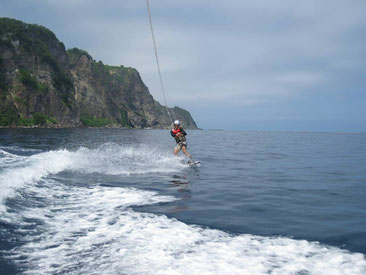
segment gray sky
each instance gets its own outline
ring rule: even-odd
[[[254,1],[234,0],[217,1],[199,0],[172,1],[164,0],[150,0],[152,16],[167,100],[170,106],[178,105],[189,110],[200,127],[211,128],[254,130],[366,131],[366,0],[310,0],[304,1],[284,0],[278,1],[258,0]],[[130,66],[138,70],[154,98],[163,103],[156,66],[148,20],[145,0],[62,0],[1,0],[0,15],[42,25],[52,30],[67,48],[78,47],[88,51],[94,58],[106,64]]]

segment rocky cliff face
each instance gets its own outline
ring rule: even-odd
[[[41,26],[26,24],[16,20],[0,17],[0,126],[30,126],[34,125],[56,127],[105,126],[135,128],[168,128],[171,122],[165,107],[161,105],[152,97],[135,69],[122,66],[110,66],[94,61],[88,53],[76,48],[66,51],[64,46],[51,31]],[[185,128],[197,128],[196,124],[188,112],[178,107],[169,109],[174,118],[181,120]]]

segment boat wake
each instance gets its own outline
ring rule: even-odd
[[[2,191],[0,195],[0,213],[4,208],[4,200],[15,195],[15,191],[21,188],[35,183],[51,174],[56,174],[66,170],[79,173],[98,173],[110,175],[123,175],[127,176],[136,174],[157,173],[168,173],[180,171],[188,166],[181,163],[181,159],[177,158],[170,153],[166,152],[161,152],[154,148],[138,147],[140,148],[125,147],[112,143],[107,143],[95,149],[90,149],[82,147],[75,151],[70,151],[65,149],[34,154],[30,156],[25,156],[17,155],[7,152],[5,148],[0,149],[0,187]]]
[[[48,176],[67,170],[73,173],[101,173],[125,176],[141,173],[170,173],[186,167],[168,153],[151,152],[142,148],[126,148],[112,144],[107,144],[95,149],[81,148],[74,152],[63,150],[44,152],[25,157],[1,153],[1,160],[7,159],[3,164],[1,176],[1,188],[7,192],[1,194],[2,213],[0,218],[2,235],[17,239],[17,244],[11,250],[1,251],[5,258],[11,260],[24,274],[181,274],[198,273],[221,274],[366,274],[366,264],[364,255],[312,242],[281,237],[263,237],[247,234],[236,235],[217,230],[187,224],[163,215],[138,212],[134,210],[135,206],[169,203],[177,199],[171,196],[163,196],[155,192],[135,188],[109,187],[99,185],[81,186],[66,184]]]

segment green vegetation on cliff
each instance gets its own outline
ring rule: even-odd
[[[27,24],[17,20],[8,18],[0,18],[0,126],[14,127],[21,126],[48,126],[57,123],[57,127],[77,127],[81,126],[102,127],[106,126],[132,128],[143,128],[147,127],[162,128],[168,127],[171,122],[165,109],[152,97],[136,69],[122,66],[110,66],[94,60],[88,52],[77,48],[73,48],[66,51],[63,43],[59,41],[53,32],[42,26],[31,24]],[[178,110],[176,118],[181,119],[185,126],[195,128],[195,124],[188,112]]]
[[[6,92],[7,90],[6,80],[5,75],[5,69],[3,63],[4,65],[4,62],[2,58],[1,57],[0,55],[0,91]]]
[[[18,35],[24,34],[24,33],[29,31],[30,32],[35,33],[40,37],[44,39],[57,39],[54,33],[48,29],[43,26],[35,24],[28,24],[21,21],[4,17],[6,18],[0,18],[0,33],[15,33]],[[20,38],[22,38],[21,35]]]
[[[66,51],[69,57],[70,61],[71,64],[76,63],[76,62],[80,57],[80,56],[84,55],[91,59],[93,59],[92,58],[88,52],[84,50],[82,50],[78,48],[74,47],[74,48],[69,49]]]
[[[49,89],[47,85],[40,82],[28,71],[24,69],[20,69],[19,71],[20,77],[22,84],[36,91],[38,91],[44,94],[48,92]]]
[[[126,84],[129,71],[133,69],[122,66],[111,66],[103,64],[103,62],[99,61],[97,62],[93,62],[92,65],[92,70],[96,77],[98,77],[106,88],[110,90],[114,90],[119,89],[122,85]]]
[[[6,126],[17,125],[17,124],[19,121],[19,116],[14,108],[8,107],[6,108],[1,110],[0,113],[0,126]]]
[[[51,69],[52,80],[57,93],[65,104],[67,106],[71,109],[73,105],[73,98],[74,88],[73,81],[69,73],[65,70],[64,65],[59,62],[56,54],[51,54],[50,48],[65,50],[64,45],[60,42],[52,31],[42,26],[34,24],[27,24],[20,21],[8,18],[0,18],[0,47],[13,51],[16,47],[18,56],[24,56],[24,60],[21,60],[22,63],[29,63],[28,56],[34,56],[36,61],[48,65]],[[22,83],[31,88],[36,89],[42,92],[47,92],[48,88],[44,86],[37,84],[34,78],[24,70],[21,73]],[[4,82],[1,77],[1,69],[0,72],[0,88]]]
[[[128,114],[126,110],[122,108],[120,108],[121,120],[121,126],[124,127],[131,128],[131,125],[128,119]]]
[[[81,120],[84,126],[93,127],[103,127],[114,124],[112,123],[114,122],[105,118],[89,117],[91,116],[82,115],[81,118]]]
[[[129,73],[134,72],[132,73],[137,73],[136,69],[129,67],[124,67],[123,65],[119,66],[104,65],[102,61],[95,61],[87,51],[77,48],[72,48],[67,51],[71,65],[75,65],[81,56],[85,56],[92,61],[91,66],[92,71],[97,78],[103,82],[109,89],[121,87],[118,85],[124,84]]]
[[[20,118],[18,122],[18,125],[27,126],[33,126],[40,125],[38,126],[52,125],[57,124],[57,123],[56,119],[48,116],[41,112],[36,112],[38,113],[34,113],[31,118]]]
[[[4,110],[1,110],[0,115],[0,126],[4,127],[11,126],[39,126],[52,125],[57,124],[56,118],[50,117],[41,112],[34,113],[30,118],[26,118],[20,117],[14,109],[8,108]]]

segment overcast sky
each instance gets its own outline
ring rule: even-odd
[[[366,132],[366,0],[283,0],[279,1],[259,0],[252,1],[238,0],[213,1],[205,0],[173,1],[169,0],[149,0],[168,105],[182,107],[190,111],[200,128],[258,130],[345,131]],[[15,18],[30,23],[40,24],[52,30],[67,48],[77,47],[88,51],[95,59],[111,65],[122,65],[136,68],[155,99],[163,103],[156,66],[145,0],[0,0],[0,16]]]

